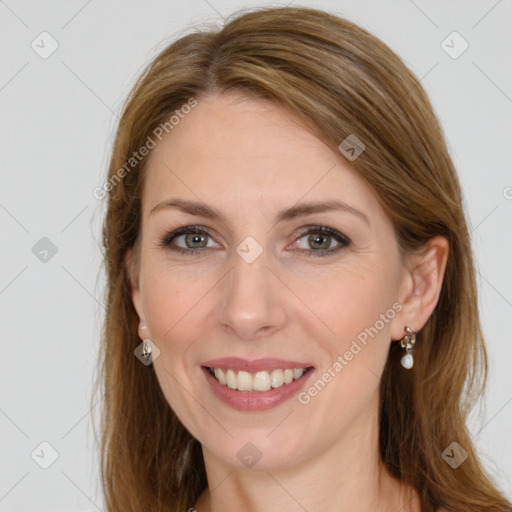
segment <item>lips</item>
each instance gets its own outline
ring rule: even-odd
[[[206,366],[203,366],[201,370],[211,391],[215,397],[228,406],[239,411],[252,412],[259,412],[271,409],[285,403],[286,401],[290,400],[300,392],[315,373],[315,370],[306,371],[301,377],[289,383],[267,391],[239,391],[222,384],[210,373]],[[287,363],[297,363],[292,361],[276,360]],[[215,362],[217,364],[219,360],[206,362],[208,363]]]
[[[270,372],[275,369],[298,368],[312,368],[313,364],[310,362],[303,362],[288,360],[273,358],[263,358],[256,360],[250,360],[234,357],[229,357],[225,358],[220,358],[203,362],[202,367],[212,368],[231,369],[235,371],[244,371],[251,372],[266,371]]]

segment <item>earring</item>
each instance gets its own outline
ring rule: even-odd
[[[149,339],[144,339],[143,341],[143,345],[141,354],[146,360],[148,363],[151,356],[152,350],[151,344],[151,340]]]
[[[413,356],[411,352],[414,346],[416,339],[416,332],[409,328],[410,327],[405,326],[405,330],[407,334],[400,340],[400,344],[402,348],[406,350],[406,354],[401,358],[401,362],[402,366],[406,369],[411,369],[413,366]]]

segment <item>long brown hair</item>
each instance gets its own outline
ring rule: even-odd
[[[350,135],[356,135],[366,146],[358,158],[348,162],[375,191],[392,222],[402,251],[415,250],[437,234],[448,238],[450,251],[439,301],[431,317],[418,336],[414,368],[406,373],[400,368],[398,343],[392,343],[381,383],[380,422],[380,458],[392,474],[419,491],[422,512],[432,512],[441,506],[458,511],[506,512],[512,508],[484,470],[476,454],[465,420],[484,390],[487,376],[487,359],[478,313],[474,264],[459,182],[440,126],[428,98],[415,76],[387,45],[357,25],[329,13],[307,8],[273,7],[235,13],[221,28],[194,31],[169,45],[146,67],[126,100],[113,145],[107,181],[101,192],[108,200],[102,235],[106,276],[105,304],[106,308],[96,386],[103,395],[100,438],[102,483],[108,512],[188,510],[208,485],[201,447],[174,414],[161,391],[152,366],[144,366],[133,354],[140,341],[137,332],[138,318],[131,299],[129,276],[123,260],[128,249],[138,245],[141,221],[141,195],[147,158],[127,163],[167,123],[173,112],[209,94],[236,91],[285,106],[334,151]],[[454,470],[441,455],[455,441],[468,453],[468,458]]]

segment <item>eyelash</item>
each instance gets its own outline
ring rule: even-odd
[[[325,226],[308,226],[306,230],[301,233],[296,240],[300,239],[306,235],[314,233],[317,234],[328,235],[340,243],[335,249],[323,250],[311,250],[303,249],[308,252],[310,257],[324,257],[332,255],[349,246],[351,242],[349,238],[335,230]],[[160,246],[187,256],[202,252],[209,248],[195,249],[171,248],[171,244],[177,236],[185,234],[197,234],[210,236],[208,231],[199,226],[186,226],[173,231],[163,236],[160,240]]]

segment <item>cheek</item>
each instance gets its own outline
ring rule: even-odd
[[[174,412],[192,434],[199,439],[203,435],[198,425],[205,424],[211,419],[203,408],[198,408],[196,400],[190,400],[190,394],[196,395],[194,388],[195,380],[191,372],[201,372],[194,357],[194,351],[200,343],[196,344],[197,340],[204,340],[204,327],[208,319],[207,308],[202,307],[209,291],[217,280],[209,278],[196,271],[182,272],[158,261],[142,276],[141,289],[143,294],[146,318],[152,341],[160,348],[160,355],[154,363],[154,370],[163,394]]]
[[[373,337],[387,338],[389,329],[389,321],[395,316],[395,311],[392,306],[396,299],[396,275],[389,267],[377,261],[370,264],[363,264],[341,267],[323,275],[316,275],[314,280],[298,280],[296,289],[298,297],[304,297],[307,307],[316,314],[308,318],[315,318],[319,328],[318,333],[326,340],[330,339],[329,345],[334,345],[337,349],[348,349],[348,345],[362,333],[360,338],[364,339],[364,333],[370,328]]]
[[[215,281],[204,274],[191,271],[192,267],[179,271],[160,263],[153,266],[143,277],[141,284],[141,289],[144,300],[146,320],[154,342],[168,345],[171,340],[173,350],[180,350],[180,339],[185,343],[202,323],[201,315],[206,313],[200,302],[205,298]]]
[[[370,264],[352,265],[329,275],[329,279],[320,279],[314,287],[311,283],[298,293],[304,294],[308,288],[308,305],[322,321],[310,315],[309,325],[303,326],[311,335],[320,352],[324,354],[316,381],[303,397],[303,403],[310,400],[322,418],[333,426],[346,425],[350,418],[354,419],[368,404],[372,404],[378,392],[380,377],[385,365],[390,345],[389,328],[395,315],[396,277],[392,265],[374,261]]]
[[[380,377],[385,365],[390,345],[389,331],[391,322],[396,315],[395,300],[395,276],[376,263],[347,272],[341,271],[324,282],[322,287],[316,286],[308,298],[308,304],[328,328],[323,327],[317,318],[312,316],[307,329],[314,337],[314,342],[324,354],[322,365],[315,380],[301,397],[301,403],[306,404],[305,411],[310,405],[319,419],[311,418],[309,422],[318,423],[319,430],[327,424],[334,430],[347,427],[368,406],[373,407],[378,393]]]

